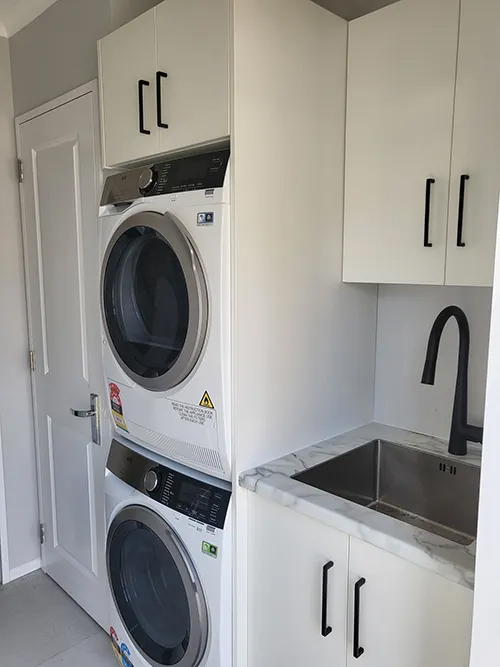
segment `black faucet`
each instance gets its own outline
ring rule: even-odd
[[[451,317],[455,317],[459,330],[459,344],[458,367],[454,402],[448,452],[452,455],[463,456],[467,454],[467,441],[482,443],[484,429],[467,424],[468,406],[468,373],[470,338],[469,323],[463,310],[456,306],[448,306],[437,316],[430,333],[421,383],[429,385],[434,385],[437,357],[442,333],[446,324]]]

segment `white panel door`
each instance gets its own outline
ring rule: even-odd
[[[89,93],[20,125],[19,141],[25,176],[21,191],[26,248],[29,309],[32,345],[36,353],[36,369],[34,373],[34,404],[39,466],[39,491],[41,503],[41,519],[45,527],[45,542],[42,547],[42,568],[102,625],[106,623],[104,595],[106,584],[104,565],[104,479],[106,448],[92,443],[91,420],[78,418],[71,414],[70,409],[89,410],[90,393],[102,393],[98,284],[97,185],[97,125],[95,93]]]
[[[348,98],[347,109],[345,230],[343,278],[350,282],[444,284],[449,188],[449,176],[459,17],[459,0],[401,0],[395,4],[351,22],[349,29]],[[424,246],[424,224],[427,183],[429,179],[430,194],[428,246]]]
[[[249,502],[249,545],[248,613],[249,667],[319,667],[346,666],[346,627],[348,536],[302,515],[291,509],[267,502],[250,493]],[[322,597],[326,595],[326,618],[322,612]],[[326,590],[323,583],[325,565]],[[323,620],[327,628],[323,634]]]
[[[161,89],[161,123],[169,126],[160,128],[160,147],[162,153],[193,145],[210,142],[229,136],[229,0],[169,0],[157,6],[158,84]]]
[[[438,575],[357,539],[351,537],[350,546],[349,579],[348,667],[468,667],[472,625],[473,592]],[[354,646],[354,591],[357,581],[359,589],[359,646]],[[355,648],[364,650],[359,657],[355,657]]]
[[[446,275],[446,285],[489,286],[493,285],[493,275],[500,180],[500,6],[499,0],[462,0],[452,159]],[[459,218],[461,218],[462,232],[459,236]],[[460,208],[461,194],[464,204]]]
[[[132,162],[159,152],[159,137],[156,112],[156,86],[155,82],[156,56],[155,8],[154,8],[102,39],[99,43],[101,114],[104,162],[105,166],[112,166]]]

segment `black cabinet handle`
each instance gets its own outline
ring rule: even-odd
[[[458,215],[457,238],[457,247],[465,247],[465,242],[463,242],[463,225],[464,217],[465,197],[466,183],[470,178],[470,176],[466,174],[462,174],[460,180],[459,206]]]
[[[159,70],[156,74],[156,84],[157,106],[157,123],[158,127],[168,129],[169,125],[163,122],[162,103],[162,80],[167,78],[168,74]]]
[[[329,570],[334,567],[334,563],[330,561],[323,566],[322,587],[322,612],[321,633],[323,637],[327,637],[332,631],[332,627],[328,626],[327,613],[328,591],[328,578]]]
[[[432,185],[435,183],[435,179],[428,178],[426,182],[425,208],[424,227],[424,247],[432,247],[432,244],[429,240],[429,230],[430,216],[431,194]]]
[[[144,88],[150,85],[149,81],[145,80],[139,80],[138,85],[139,111],[139,129],[140,133],[147,135],[151,134],[150,130],[147,130],[144,126]]]
[[[359,659],[364,653],[364,648],[360,646],[359,641],[359,633],[360,611],[360,589],[366,582],[365,578],[361,578],[355,583],[354,606],[354,627],[353,650],[353,655],[355,659]]]

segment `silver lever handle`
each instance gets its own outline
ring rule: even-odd
[[[91,406],[89,410],[76,410],[71,408],[70,411],[73,416],[79,418],[90,418],[92,421],[91,428],[92,426],[92,441],[99,446],[101,445],[100,434],[99,404],[99,395],[91,393],[90,400]]]

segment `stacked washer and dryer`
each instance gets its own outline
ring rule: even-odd
[[[220,150],[172,160],[110,176],[106,181],[100,208],[101,256],[101,297],[103,332],[103,361],[109,394],[109,406],[114,430],[106,472],[107,551],[110,627],[113,649],[124,667],[228,667],[231,663],[231,502],[229,430],[230,334],[230,227],[229,150]]]

